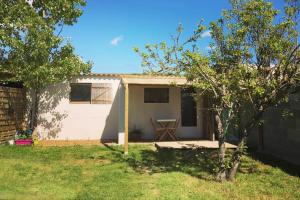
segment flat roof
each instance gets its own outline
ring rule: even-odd
[[[142,74],[127,74],[109,73],[89,73],[91,74],[86,74],[88,75],[100,77],[105,77],[120,78],[124,84],[128,84],[145,85],[184,85],[188,83],[188,82],[186,78],[182,76],[166,75]]]
[[[158,74],[150,74],[134,73],[88,73],[87,75],[95,76],[108,77],[108,76],[115,77],[170,77],[183,78],[183,76],[168,75]]]

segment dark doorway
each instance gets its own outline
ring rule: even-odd
[[[197,126],[197,114],[196,103],[194,98],[193,95],[195,92],[193,88],[185,88],[181,89],[181,125],[184,127],[193,127]]]

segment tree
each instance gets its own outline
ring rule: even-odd
[[[32,92],[32,97],[30,113],[30,127],[34,129],[37,124],[37,119],[39,98],[41,90],[48,85],[62,81],[68,80],[72,77],[80,74],[89,72],[92,64],[83,62],[80,57],[74,54],[74,49],[69,42],[65,42],[60,34],[64,25],[72,25],[76,23],[77,19],[82,13],[81,7],[85,5],[85,0],[34,0],[30,1],[20,0],[6,0],[0,2],[0,72],[8,72],[13,75],[7,80],[20,81]]]
[[[297,40],[299,34],[295,27],[297,26],[297,16],[299,12],[299,4],[295,1],[287,2],[283,16],[279,20],[279,11],[274,9],[271,3],[260,0],[231,0],[231,10],[226,10],[218,21],[210,23],[210,30],[213,41],[210,45],[211,49],[209,55],[202,54],[196,46],[205,28],[200,24],[192,36],[184,42],[180,42],[180,36],[183,30],[180,25],[176,37],[172,37],[173,43],[170,47],[164,42],[157,45],[146,45],[146,54],[135,47],[135,51],[142,57],[142,65],[149,69],[150,73],[164,72],[184,75],[198,90],[200,95],[206,93],[213,101],[211,109],[214,113],[217,127],[216,131],[219,136],[219,168],[216,178],[221,181],[234,179],[244,150],[246,139],[253,127],[261,122],[262,114],[269,108],[277,105],[286,100],[290,92],[299,82],[299,47]],[[230,126],[240,132],[241,138],[238,147],[229,160],[225,160],[225,137]]]
[[[300,59],[298,39],[299,33],[297,30],[297,19],[299,12],[299,2],[289,0],[284,8],[284,14],[279,18],[280,11],[273,8],[272,4],[263,0],[255,1],[251,0],[249,1],[231,0],[232,9],[224,12],[223,17],[218,23],[211,23],[212,35],[215,42],[215,48],[212,53],[212,59],[215,64],[224,64],[230,67],[237,65],[240,70],[236,70],[241,76],[236,75],[240,80],[236,82],[237,86],[233,91],[240,107],[239,116],[243,117],[242,123],[240,124],[241,138],[236,151],[234,152],[230,161],[231,165],[226,177],[230,180],[234,179],[239,165],[246,141],[251,129],[255,126],[263,123],[262,118],[264,112],[271,107],[276,106],[283,102],[287,101],[289,95],[293,90],[297,90],[297,86],[299,83],[299,69]]]

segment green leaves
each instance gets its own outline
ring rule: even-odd
[[[197,28],[191,36],[184,41],[181,40],[181,35],[183,32],[183,28],[182,24],[179,24],[177,30],[177,34],[171,37],[173,43],[169,44],[163,41],[157,44],[146,44],[144,48],[144,52],[139,48],[135,47],[133,50],[138,54],[139,54],[142,60],[142,67],[144,68],[144,72],[154,74],[158,73],[169,74],[181,75],[185,74],[186,67],[189,65],[190,59],[192,59],[191,55],[187,55],[191,52],[200,52],[196,44],[201,35],[206,28],[200,22]]]
[[[210,45],[211,49],[208,56],[202,54],[197,46],[205,27],[200,24],[191,36],[186,41],[181,41],[181,35],[183,31],[182,24],[178,27],[176,36],[172,36],[173,44],[167,45],[164,41],[158,45],[145,45],[145,53],[136,48],[135,50],[142,58],[142,64],[149,73],[158,73],[184,75],[197,91],[200,98],[208,98],[211,103],[207,109],[214,114],[217,127],[216,131],[219,137],[219,142],[224,144],[224,136],[230,132],[238,133],[243,136],[238,148],[230,161],[226,163],[222,160],[224,148],[220,145],[219,153],[220,161],[220,170],[229,168],[234,170],[234,161],[238,162],[244,148],[244,142],[250,131],[256,124],[261,123],[261,118],[264,111],[271,107],[286,101],[293,88],[299,88],[300,66],[300,55],[298,41],[299,33],[296,29],[300,7],[296,0],[289,0],[285,10],[285,16],[280,20],[278,10],[274,9],[272,3],[261,0],[231,0],[231,9],[223,11],[223,15],[219,20],[210,23],[210,31],[213,41]]]
[[[23,82],[27,88],[40,89],[52,83],[67,80],[76,75],[89,72],[91,67],[91,63],[84,63],[79,57],[74,54],[74,49],[71,44],[65,43],[63,39],[59,34],[63,25],[70,25],[74,24],[82,13],[81,7],[85,5],[85,0],[55,0],[57,1],[47,0],[33,1],[32,6],[23,0],[10,0],[6,1],[1,1],[0,6],[0,50],[1,54],[0,65],[0,71],[6,71],[13,72],[13,79]]]
[[[297,41],[300,33],[296,29],[300,7],[296,0],[288,0],[286,5],[284,14],[279,15],[279,10],[276,10],[271,3],[263,0],[231,0],[231,9],[223,11],[223,16],[215,22],[211,22],[209,28],[213,42],[210,44],[211,48],[209,56],[204,55],[199,51],[197,42],[201,39],[201,33],[207,28],[200,23],[192,35],[185,41],[181,39],[183,28],[181,24],[178,27],[176,36],[172,36],[173,43],[169,44],[163,42],[156,45],[146,44],[144,53],[137,49],[134,50],[142,57],[142,64],[146,72],[153,73],[160,73],[180,75],[184,75],[201,93],[209,93],[211,98],[213,98],[215,103],[214,108],[222,113],[229,109],[232,110],[233,116],[232,121],[240,121],[235,119],[241,116],[248,116],[243,121],[247,122],[254,115],[282,101],[289,95],[289,88],[294,88],[295,84],[299,84],[299,65],[300,61],[299,44],[297,47]]]

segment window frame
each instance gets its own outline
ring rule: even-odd
[[[149,103],[170,103],[170,88],[168,87],[146,87],[148,88],[144,88],[144,103],[148,104]],[[162,99],[156,100],[153,101],[153,97],[154,98],[153,96],[151,101],[151,97],[150,99],[146,99],[146,91],[149,90],[147,91],[154,90],[152,91],[157,90],[166,90],[167,92],[167,97],[166,101],[159,101]]]
[[[92,88],[92,83],[70,83],[70,89],[69,98],[69,102],[73,104],[91,104]],[[72,90],[72,85],[88,85],[90,88],[90,95],[89,100],[84,101],[82,100],[72,100],[71,96]]]

